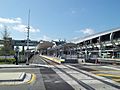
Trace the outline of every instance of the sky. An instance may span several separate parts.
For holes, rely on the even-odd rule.
[[[30,8],[30,39],[39,41],[40,40],[58,40],[58,39],[62,40],[66,40],[70,41],[74,39],[79,38],[96,33],[108,30],[113,28],[117,28],[120,27],[120,0],[0,0],[0,32],[2,33],[6,26],[9,33],[12,38],[17,40],[26,39],[27,33],[26,34],[26,29],[28,22],[28,13]]]

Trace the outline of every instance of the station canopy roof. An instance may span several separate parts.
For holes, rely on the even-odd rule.
[[[65,48],[63,49],[67,48],[65,49],[69,48],[73,48],[77,46],[76,44],[72,43],[64,43],[66,44],[58,45],[59,46],[53,45],[52,48],[48,49],[51,50],[59,50]],[[49,47],[48,46],[48,48],[49,48]]]
[[[82,38],[80,38],[76,40],[75,39],[75,43],[80,43],[85,41],[90,40],[94,38],[95,38],[108,34],[115,32],[120,31],[120,28],[115,28],[105,31],[93,34]]]
[[[72,43],[67,43],[63,44],[63,47],[66,48],[72,48],[78,46],[76,44]]]
[[[40,42],[37,47],[37,49],[46,49],[53,46],[54,44],[54,43],[47,41],[40,41]]]

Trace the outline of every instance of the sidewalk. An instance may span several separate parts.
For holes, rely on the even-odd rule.
[[[30,67],[31,65],[22,64],[22,65],[9,64],[0,64],[0,68],[19,68]]]

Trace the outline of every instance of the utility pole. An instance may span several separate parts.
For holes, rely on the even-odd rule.
[[[27,58],[26,65],[29,65],[29,36],[30,24],[30,8],[29,10],[28,17],[28,21],[27,34]]]

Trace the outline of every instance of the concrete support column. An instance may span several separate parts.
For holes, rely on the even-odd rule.
[[[120,50],[120,47],[116,45],[114,41],[113,40],[115,33],[116,32],[112,32],[110,35],[110,40],[113,46],[119,50]],[[114,51],[113,49],[113,53],[112,58],[115,58]]]
[[[85,60],[89,59],[88,58],[88,52],[86,42],[84,40],[85,50]]]
[[[43,55],[43,49],[40,49],[40,54]]]
[[[101,59],[102,54],[101,56],[102,52],[102,47],[101,40],[101,36],[99,36],[98,42],[100,46],[99,47],[99,56]]]
[[[87,45],[85,41],[84,40],[84,44],[86,51],[87,49]]]
[[[81,52],[81,49],[79,45],[78,44],[76,48],[77,58],[79,58],[79,47]]]
[[[71,48],[69,46],[68,49],[69,52],[68,57],[70,54],[70,59],[71,57],[71,53],[72,55],[71,50]]]
[[[101,59],[102,55],[102,50],[99,49],[99,56]]]
[[[85,50],[85,60],[89,59],[88,58],[88,52],[89,51]]]
[[[94,46],[92,42],[92,38],[90,41],[90,45],[91,45],[93,49],[94,47]]]
[[[120,47],[117,46],[113,40],[114,34],[116,33],[112,32],[110,35],[110,40],[113,46],[117,48],[118,49],[120,49]]]
[[[113,42],[114,33],[113,31],[110,35],[110,40],[112,44]]]
[[[24,46],[22,46],[23,56],[24,54],[24,50],[25,52]]]
[[[80,52],[82,52],[82,47],[83,46],[79,45],[78,44],[77,49],[80,49]]]

